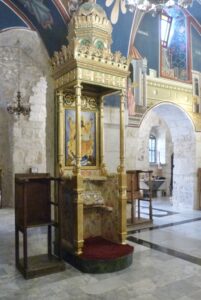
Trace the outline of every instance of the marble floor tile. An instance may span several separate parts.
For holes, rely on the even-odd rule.
[[[201,300],[201,266],[150,248],[129,241],[129,244],[134,245],[135,249],[133,256],[133,264],[128,268],[121,271],[108,274],[89,274],[83,273],[66,263],[66,269],[62,272],[28,280],[25,280],[15,267],[14,234],[14,211],[11,209],[0,209],[0,300],[42,300],[46,299],[51,300],[55,299],[64,300],[138,300]],[[136,233],[132,235],[145,240],[149,240],[154,243],[181,250],[201,258],[201,236],[200,231],[201,221],[197,221],[153,230]],[[155,224],[169,224],[170,222],[189,221],[194,218],[201,217],[201,212],[184,211],[176,215],[171,215],[169,219],[166,217],[160,217],[164,220],[154,220]],[[33,251],[43,251],[46,245],[43,241],[44,231],[38,231],[34,233],[31,231],[30,240],[30,254]]]
[[[201,299],[201,289],[200,289],[196,291],[191,294],[190,296],[192,300],[197,300]]]

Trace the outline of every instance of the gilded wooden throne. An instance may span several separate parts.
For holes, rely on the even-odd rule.
[[[62,47],[61,51],[55,53],[52,59],[54,81],[55,79],[57,137],[56,158],[56,174],[63,177],[62,202],[62,248],[76,255],[82,254],[83,242],[87,237],[100,235],[108,240],[121,244],[125,244],[126,234],[126,177],[124,163],[124,116],[125,94],[127,82],[128,70],[127,59],[119,52],[111,53],[111,40],[112,26],[103,9],[95,3],[84,3],[74,15],[69,25],[68,45]],[[113,93],[119,93],[120,121],[120,163],[115,174],[108,174],[104,159],[104,96]]]

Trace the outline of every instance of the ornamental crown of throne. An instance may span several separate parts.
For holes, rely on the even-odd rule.
[[[73,15],[69,24],[69,29],[67,38],[69,43],[67,46],[63,44],[61,51],[55,52],[52,61],[53,68],[55,69],[60,66],[64,63],[72,59],[92,59],[97,62],[103,63],[107,63],[116,67],[123,69],[127,69],[127,61],[126,57],[122,56],[121,52],[117,51],[116,53],[111,52],[112,36],[112,26],[110,21],[107,17],[106,13],[101,6],[96,3],[92,2],[84,2],[79,8]]]

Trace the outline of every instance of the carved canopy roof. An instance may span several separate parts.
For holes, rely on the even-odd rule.
[[[56,81],[56,88],[68,88],[74,86],[78,80],[87,85],[95,85],[103,88],[114,90],[121,90],[126,88],[126,84],[128,73],[128,63],[126,58],[119,52],[112,53],[111,48],[111,42],[112,26],[103,9],[98,4],[86,2],[80,6],[79,10],[75,13],[71,20],[69,27],[69,33],[68,37],[69,43],[68,45],[63,45],[61,51],[55,52],[52,58],[53,74]]]

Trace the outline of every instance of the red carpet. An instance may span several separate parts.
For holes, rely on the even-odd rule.
[[[123,245],[119,244],[106,240],[100,236],[96,237],[87,238],[84,243],[83,252],[81,256],[80,257],[84,259],[90,259],[95,260],[99,259],[106,260],[118,258],[132,253],[134,248],[135,247],[133,247],[129,245]]]

